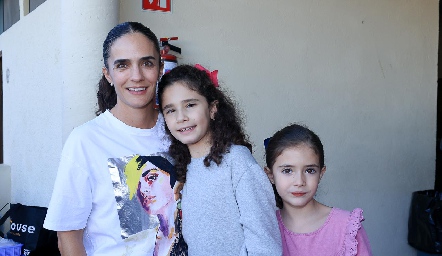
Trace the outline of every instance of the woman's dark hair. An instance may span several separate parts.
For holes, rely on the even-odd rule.
[[[160,55],[160,49],[158,40],[155,34],[148,28],[142,24],[137,22],[125,22],[115,26],[113,29],[111,29],[103,43],[103,60],[105,68],[109,69],[108,60],[113,43],[118,39],[123,36],[130,33],[140,33],[144,35],[150,41],[154,44],[156,52]],[[103,74],[98,84],[98,90],[97,94],[98,104],[98,110],[94,113],[98,115],[115,106],[117,101],[117,96],[114,88],[107,80]],[[161,62],[161,59],[158,60]]]
[[[189,65],[180,65],[164,75],[158,85],[158,94],[160,111],[163,109],[162,100],[164,91],[173,84],[177,82],[183,83],[191,90],[195,91],[206,99],[209,105],[216,102],[217,111],[213,119],[210,120],[209,127],[211,136],[212,144],[209,154],[204,158],[204,165],[208,167],[213,162],[218,165],[221,163],[224,153],[228,152],[231,145],[244,145],[252,152],[252,147],[242,128],[242,120],[239,115],[232,100],[220,90],[216,88],[209,76],[206,72]],[[174,158],[177,172],[178,180],[182,182],[186,181],[187,166],[191,160],[191,156],[188,147],[172,136],[166,124],[166,132],[169,136],[171,140],[171,144],[169,150],[170,155]]]
[[[297,147],[301,145],[306,145],[310,147],[316,154],[319,158],[319,162],[321,170],[324,166],[324,151],[323,146],[319,137],[312,131],[306,127],[298,124],[292,124],[280,130],[273,135],[269,140],[265,149],[266,157],[266,164],[267,168],[272,169],[277,157],[282,154],[283,151],[288,148],[293,148]],[[277,192],[276,187],[273,183],[273,188],[275,195],[276,203],[278,208],[282,209],[283,206],[282,199]]]

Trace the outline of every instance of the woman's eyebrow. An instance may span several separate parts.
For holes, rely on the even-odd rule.
[[[149,60],[153,60],[157,59],[153,56],[146,56],[139,59],[143,61]]]
[[[130,60],[128,59],[117,59],[114,61],[114,65],[117,65],[118,64],[130,62]],[[140,58],[141,61],[153,60],[157,59],[153,56],[145,56]]]
[[[129,62],[129,59],[116,59],[113,64],[114,64],[114,66],[118,64],[121,64]]]

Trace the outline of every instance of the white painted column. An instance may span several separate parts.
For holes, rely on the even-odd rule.
[[[20,15],[20,19],[22,19],[25,15],[29,14],[29,0],[21,0],[19,1]]]
[[[63,143],[73,128],[93,118],[96,107],[96,94],[97,84],[101,76],[102,58],[102,44],[109,30],[118,23],[119,15],[119,0],[76,0],[74,1],[62,1],[61,7],[62,19],[62,44],[61,51],[62,71],[62,81],[59,82],[62,87],[62,115]]]

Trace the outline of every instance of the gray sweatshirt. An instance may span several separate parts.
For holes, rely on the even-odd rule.
[[[246,147],[234,145],[230,148],[230,152],[225,154],[219,167],[213,161],[209,167],[205,167],[203,163],[204,157],[192,160],[188,167],[187,177],[182,196],[182,230],[184,238],[188,245],[188,256],[229,256],[248,255],[277,256],[282,255],[281,238],[275,212],[276,208],[273,190],[267,176]]]

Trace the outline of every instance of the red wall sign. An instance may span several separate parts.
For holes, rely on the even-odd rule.
[[[142,0],[142,9],[145,10],[157,11],[166,12],[171,12],[171,0]]]

